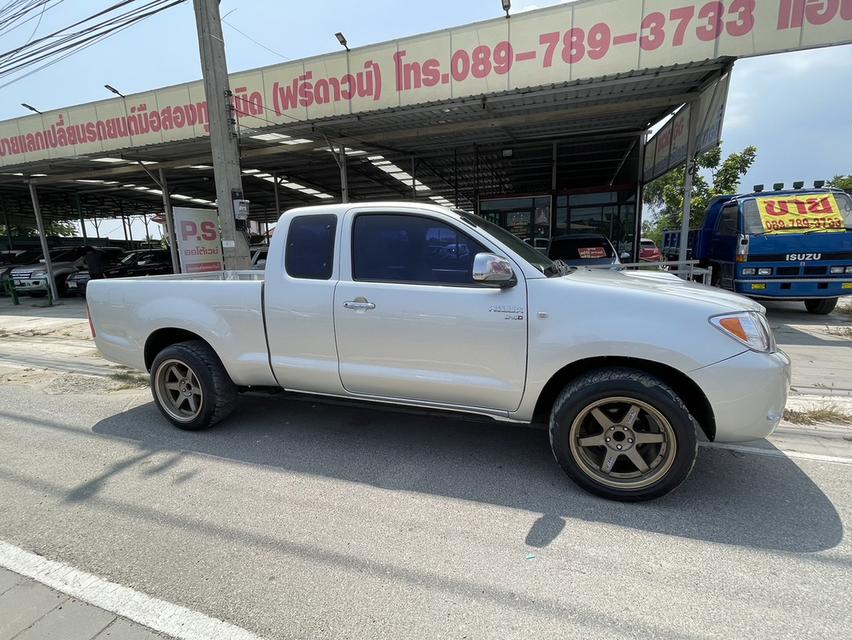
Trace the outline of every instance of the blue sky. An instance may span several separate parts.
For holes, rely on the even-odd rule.
[[[852,45],[743,60],[736,64],[723,136],[726,153],[753,144],[759,149],[757,162],[743,184],[805,181],[852,173]],[[352,47],[494,17],[503,14],[498,0],[317,0],[309,3],[290,0],[221,0],[229,68],[233,72],[338,49],[333,33],[343,31]],[[127,93],[198,79],[201,75],[192,5],[189,1],[134,26],[67,59],[0,90],[0,120],[27,114],[18,103],[25,102],[46,110],[110,97],[103,86],[106,82]],[[44,14],[35,36],[64,26],[108,4],[105,0],[64,2]],[[3,38],[3,51],[28,39],[35,20]],[[515,10],[558,4],[558,0],[514,1]],[[134,226],[134,234],[141,233],[141,225]]]

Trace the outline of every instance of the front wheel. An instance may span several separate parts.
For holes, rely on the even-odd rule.
[[[577,484],[589,492],[608,499],[626,501],[650,500],[665,495],[681,484],[689,474],[697,457],[697,438],[694,420],[680,398],[658,378],[637,370],[618,368],[590,372],[570,383],[559,396],[552,410],[549,431],[552,451],[564,471]]]
[[[228,416],[234,408],[238,392],[215,352],[203,341],[197,340],[178,343],[165,348],[154,359],[150,374],[150,384],[155,402],[162,414],[177,427],[184,430],[198,430],[208,428]]]
[[[805,305],[808,312],[817,315],[825,315],[829,314],[834,310],[838,303],[838,298],[826,298],[824,299],[813,299],[805,301]]]

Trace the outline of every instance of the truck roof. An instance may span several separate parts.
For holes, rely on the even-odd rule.
[[[284,211],[281,215],[299,212],[300,215],[339,213],[355,209],[390,209],[394,208],[417,209],[445,214],[456,215],[452,209],[439,205],[415,201],[373,201],[369,202],[355,202],[305,206],[292,208]]]
[[[791,196],[807,194],[822,193],[828,194],[846,193],[842,189],[832,188],[815,188],[811,188],[791,189],[787,189],[775,191],[755,191],[747,193],[739,194],[729,197],[738,199],[752,197],[764,197],[787,196]]]

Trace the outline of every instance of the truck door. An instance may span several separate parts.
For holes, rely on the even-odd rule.
[[[335,291],[334,312],[340,376],[343,385],[350,394],[404,399],[512,412],[520,405],[525,381],[527,337],[527,300],[523,274],[515,287],[498,289],[472,281],[473,258],[478,252],[498,252],[465,228],[423,213],[371,212],[358,211],[347,214],[343,226],[350,231],[351,242],[343,243],[340,280]]]
[[[713,282],[719,287],[733,290],[733,285],[737,245],[739,233],[739,208],[737,204],[733,203],[724,206],[717,220],[710,243],[709,260],[714,271]]]
[[[343,393],[338,372],[337,352],[334,340],[333,302],[338,268],[334,261],[335,249],[339,244],[340,226],[338,216],[333,214],[305,214],[282,218],[276,230],[276,240],[269,252],[265,271],[264,306],[270,365],[279,384],[287,390],[317,392],[338,395]]]

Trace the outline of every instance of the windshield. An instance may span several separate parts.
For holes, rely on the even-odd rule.
[[[454,210],[464,221],[470,225],[481,229],[496,239],[544,274],[550,277],[558,275],[563,272],[553,261],[540,251],[534,248],[507,230],[478,216],[459,210]]]
[[[614,257],[614,251],[610,242],[602,236],[580,236],[576,237],[565,236],[552,239],[549,255],[552,259],[562,260],[568,263],[582,263],[586,261],[611,261]]]
[[[793,194],[748,198],[741,203],[746,234],[757,235],[796,233],[838,232],[845,230],[852,230],[852,198],[847,194],[840,192],[804,192]]]

